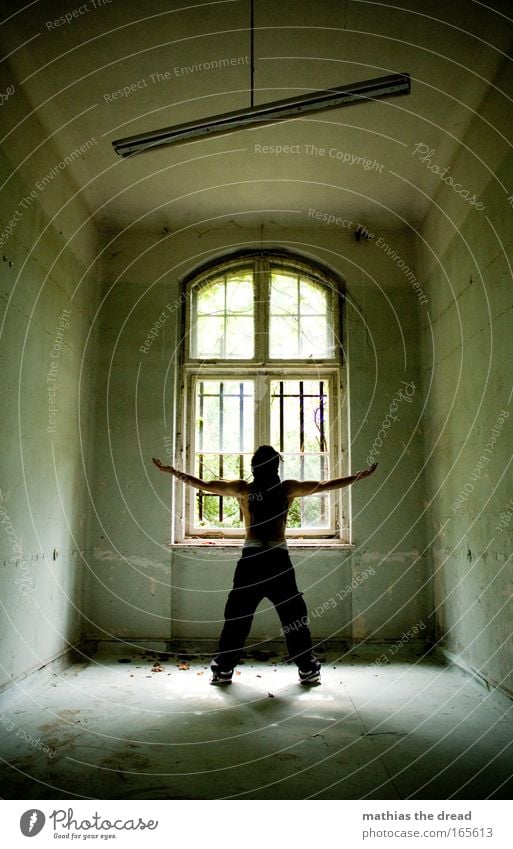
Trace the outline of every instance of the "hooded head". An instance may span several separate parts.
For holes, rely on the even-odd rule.
[[[264,483],[268,481],[276,482],[277,477],[279,480],[279,471],[280,455],[271,445],[262,445],[257,449],[252,458],[251,463],[251,467],[254,479],[257,481]]]
[[[265,540],[272,538],[277,532],[277,528],[286,518],[288,507],[288,500],[283,490],[279,474],[280,455],[271,445],[264,445],[259,447],[253,456],[251,464],[254,480],[251,486],[250,509],[252,525],[256,530],[260,539]]]

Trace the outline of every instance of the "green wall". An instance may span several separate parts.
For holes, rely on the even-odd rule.
[[[513,586],[511,560],[513,533],[512,441],[513,435],[512,375],[513,293],[511,265],[513,258],[513,212],[503,187],[513,186],[513,155],[508,155],[480,198],[486,209],[469,211],[461,226],[456,227],[439,212],[430,245],[437,260],[425,283],[430,305],[422,335],[423,382],[427,408],[424,417],[426,464],[426,490],[433,569],[437,640],[445,648],[490,681],[513,693],[513,646],[511,636]],[[439,251],[439,243],[449,227],[454,233],[447,247]]]
[[[80,639],[84,572],[87,568],[87,486],[94,407],[91,391],[95,365],[92,353],[95,339],[88,340],[98,294],[94,272],[76,254],[78,238],[66,241],[57,224],[50,222],[37,197],[30,196],[32,185],[22,182],[9,160],[1,154],[0,177],[3,186],[0,228],[3,234],[15,210],[20,210],[15,225],[0,249],[0,351],[3,379],[1,427],[0,508],[0,688],[61,654]]]

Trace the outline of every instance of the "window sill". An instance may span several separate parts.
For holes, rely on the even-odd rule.
[[[172,549],[185,549],[210,547],[213,548],[228,548],[241,549],[243,540],[239,539],[215,539],[198,538],[175,543],[167,543],[168,547]],[[289,550],[297,548],[336,549],[343,549],[352,550],[356,548],[355,544],[336,539],[332,540],[328,539],[298,539],[288,538],[287,543]]]

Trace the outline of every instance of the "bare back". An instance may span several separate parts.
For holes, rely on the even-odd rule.
[[[275,542],[284,542],[285,538],[288,513],[295,497],[291,495],[292,485],[297,482],[287,480],[282,482],[282,486],[287,502],[286,511],[277,516],[275,520],[270,520],[267,525],[266,539]],[[258,528],[253,526],[250,505],[250,501],[253,496],[250,484],[244,483],[243,491],[237,494],[237,499],[241,507],[243,515],[247,540],[265,542],[259,532]]]

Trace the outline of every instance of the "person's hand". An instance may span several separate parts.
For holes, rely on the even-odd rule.
[[[376,469],[378,464],[374,463],[366,469],[361,471],[357,472],[355,478],[355,482],[371,475]]]
[[[153,463],[159,468],[159,470],[173,474],[176,472],[175,468],[171,466],[164,465],[160,460],[156,458],[152,458]]]

